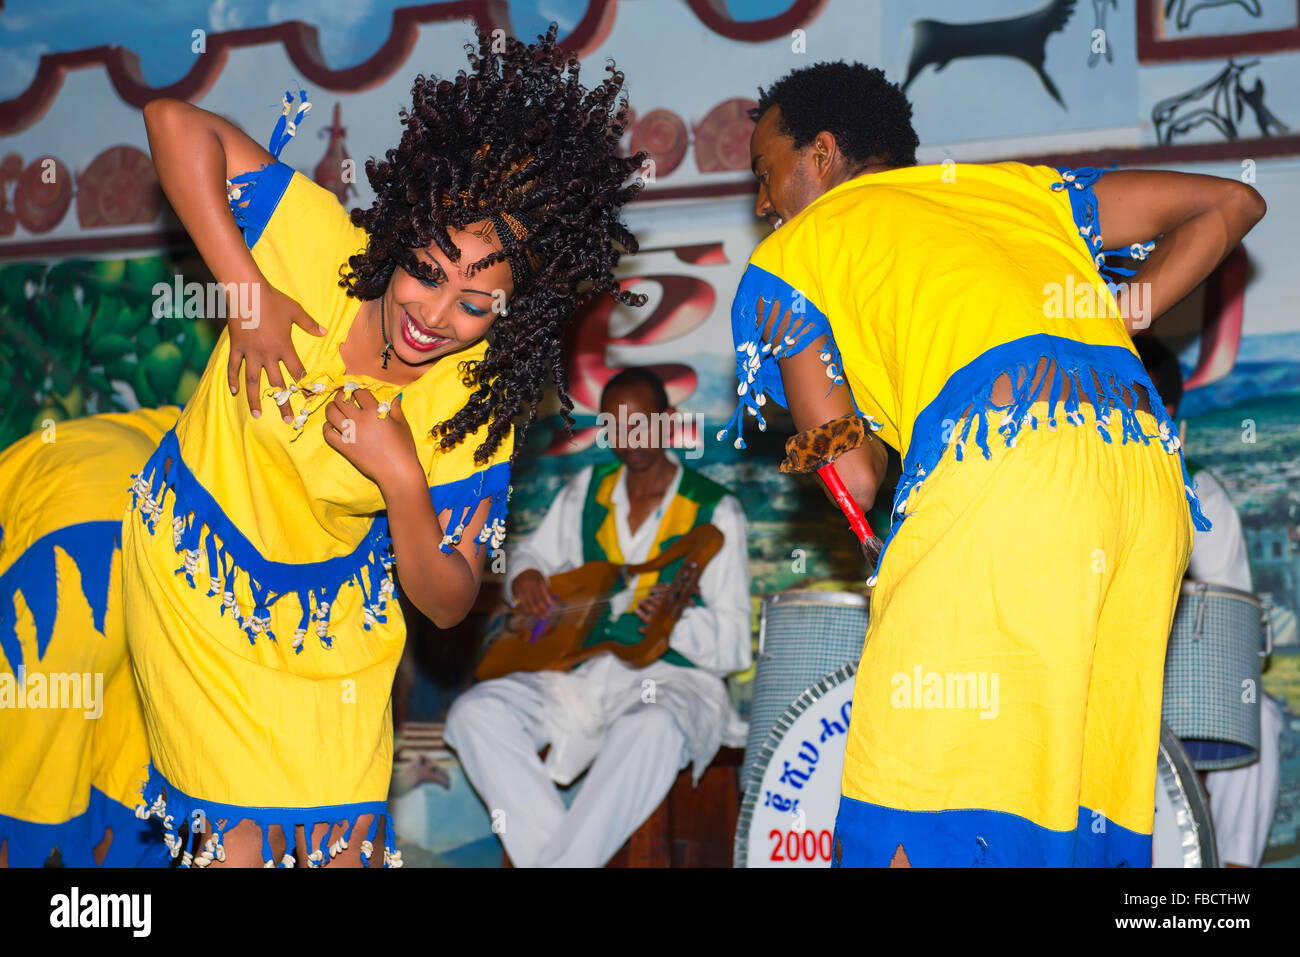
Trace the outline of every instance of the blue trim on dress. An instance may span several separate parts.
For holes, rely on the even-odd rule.
[[[0,844],[7,845],[8,866],[16,868],[42,868],[53,851],[59,849],[65,867],[85,868],[94,866],[87,816],[85,812],[64,822],[53,824],[32,822],[19,818],[0,815]]]
[[[129,808],[92,786],[87,809],[69,820],[55,824],[31,822],[24,819],[0,815],[0,843],[8,844],[8,866],[20,868],[42,868],[57,847],[65,868],[96,868],[93,850],[103,840],[106,828],[113,828],[113,839],[101,866],[106,868],[165,867],[170,863],[166,849],[159,844],[163,834],[162,829],[151,821],[143,821]]]
[[[92,785],[90,803],[87,813],[90,819],[90,834],[102,837],[106,829],[112,828],[113,838],[101,866],[108,868],[149,868],[170,866],[170,857],[162,841],[163,831],[159,823],[151,819],[140,820],[132,806],[123,805]]]
[[[313,106],[308,100],[305,90],[299,89],[299,107],[294,112],[292,90],[286,91],[282,99],[282,111],[268,142],[268,151],[277,159],[291,138],[296,134],[297,128]],[[290,113],[294,113],[294,119],[289,119]]]
[[[59,547],[74,561],[80,573],[82,593],[91,609],[94,629],[102,635],[104,628],[110,589],[110,570],[113,553],[121,546],[121,521],[92,521],[69,525],[46,534],[32,543],[0,577],[0,648],[14,670],[23,665],[22,647],[17,637],[15,595],[20,592],[34,619],[38,658],[43,657],[52,637],[57,616],[59,583],[54,549]]]
[[[912,867],[1151,867],[1153,837],[1126,829],[1110,820],[1098,833],[1092,825],[1099,813],[1080,806],[1075,830],[1055,831],[1011,812],[980,809],[914,811],[891,808],[842,796],[836,820],[833,867],[888,867],[900,843]]]
[[[312,107],[304,90],[299,90],[299,106],[294,111],[292,91],[286,91],[282,99],[282,110],[268,142],[268,151],[275,161],[256,171],[247,172],[227,181],[227,194],[231,210],[249,249],[253,248],[270,220],[294,173],[294,169],[278,161],[282,152]]]
[[[991,454],[988,444],[988,412],[1003,413],[997,429],[1011,448],[1021,427],[1037,428],[1037,418],[1029,412],[1046,381],[1034,381],[1041,359],[1055,363],[1054,380],[1049,391],[1049,428],[1056,428],[1056,411],[1068,375],[1075,385],[1064,405],[1064,419],[1073,426],[1083,424],[1078,395],[1087,395],[1096,410],[1098,432],[1106,443],[1112,442],[1108,429],[1112,409],[1122,416],[1124,443],[1159,438],[1168,453],[1182,452],[1176,429],[1137,355],[1121,346],[1092,346],[1058,336],[1039,333],[995,346],[952,374],[938,395],[914,421],[894,502],[890,531],[868,584],[874,584],[886,550],[900,527],[910,493],[936,468],[951,438],[950,429],[965,418],[965,428],[956,440],[956,459],[961,461],[972,424],[976,426],[975,440],[987,459]],[[768,397],[785,407],[787,403],[777,360],[781,354],[794,355],[823,334],[829,336],[829,348],[821,354],[833,384],[843,382],[843,364],[827,318],[817,306],[780,278],[750,263],[741,279],[732,307],[732,331],[737,353],[738,405],[726,428],[717,433],[719,442],[735,427],[737,448],[745,448],[741,432],[745,410],[757,418],[760,431],[767,425],[760,411]],[[1051,185],[1054,191],[1068,190],[1074,220],[1099,269],[1107,268],[1094,187],[1102,172],[1093,168],[1061,169],[1062,181]],[[758,300],[792,302],[800,298],[805,306],[801,333],[772,347],[762,340],[761,318],[754,307]],[[1209,531],[1210,524],[1202,512],[1184,460],[1182,464],[1185,492],[1195,529]],[[1135,408],[1138,386],[1144,389],[1159,430],[1149,436],[1142,431]],[[1012,402],[1004,407],[991,404],[993,382],[1008,373],[1015,387]],[[1115,253],[1141,260],[1156,246],[1153,240]],[[1126,386],[1131,386],[1131,403],[1123,401]],[[868,424],[876,431],[880,426],[868,415]],[[1104,384],[1099,392],[1092,373]],[[1120,269],[1119,278],[1134,272]]]
[[[1070,200],[1073,217],[1080,234],[1087,242],[1098,272],[1113,286],[1134,275],[1136,271],[1118,265],[1114,259],[1145,260],[1156,245],[1155,240],[1132,244],[1126,249],[1103,250],[1104,242],[1100,229],[1099,207],[1094,190],[1095,183],[1106,172],[1090,167],[1075,168],[1055,167],[1062,176],[1062,182],[1053,184],[1052,191],[1066,190]]]
[[[949,444],[954,444],[956,461],[962,461],[973,424],[976,444],[987,459],[992,457],[989,442],[989,414],[1002,413],[997,429],[1007,447],[1014,448],[1021,427],[1038,428],[1038,419],[1030,411],[1047,380],[1035,374],[1042,359],[1055,365],[1048,401],[1048,429],[1055,430],[1066,377],[1072,384],[1071,395],[1062,403],[1066,423],[1080,427],[1085,421],[1078,396],[1085,395],[1093,405],[1098,435],[1109,444],[1112,440],[1108,430],[1112,410],[1120,414],[1123,427],[1122,442],[1159,440],[1166,452],[1179,454],[1188,505],[1195,529],[1206,532],[1211,525],[1202,513],[1182,452],[1177,430],[1138,356],[1121,346],[1089,345],[1059,336],[1038,333],[993,347],[951,375],[936,398],[916,418],[894,497],[891,528],[876,567],[881,568],[884,555],[901,526],[910,495],[937,466]],[[1138,387],[1145,392],[1159,431],[1145,434],[1135,409]],[[1012,402],[1004,406],[992,403],[993,384],[1006,373],[1013,384]],[[953,428],[964,419],[966,423],[959,436]],[[1098,390],[1094,371],[1103,386]],[[1125,402],[1126,386],[1131,398]]]
[[[509,461],[502,461],[459,480],[430,487],[430,495],[435,511],[453,510],[453,523],[439,546],[441,551],[449,554],[460,540],[466,523],[483,498],[492,498],[487,518],[475,541],[476,554],[481,544],[488,543],[492,549],[500,548],[505,539],[505,523],[510,492],[511,467]]]
[[[227,184],[228,197],[231,211],[249,249],[253,248],[259,239],[283,196],[295,171],[292,167],[277,161],[266,165],[260,169],[239,175]]]
[[[173,538],[175,550],[184,559],[176,574],[184,573],[190,586],[194,587],[202,546],[206,551],[209,584],[208,597],[219,597],[223,615],[228,608],[236,624],[247,632],[251,644],[260,633],[277,640],[269,627],[269,607],[286,594],[295,593],[303,611],[293,642],[299,654],[310,621],[315,620],[317,634],[325,648],[333,643],[328,631],[329,609],[341,587],[354,582],[363,589],[366,631],[376,622],[386,622],[385,607],[397,588],[391,572],[393,561],[386,514],[377,515],[365,537],[350,554],[312,563],[286,563],[267,560],[232,522],[183,461],[174,427],[166,435],[134,481],[130,509],[139,511],[141,519],[152,535],[167,491],[173,492]],[[242,616],[234,595],[234,581],[241,572],[247,576],[254,603],[253,614]],[[170,458],[170,466],[164,475],[164,463]]]
[[[397,589],[387,514],[377,514],[364,538],[350,554],[310,563],[286,563],[266,559],[238,528],[185,464],[174,428],[168,431],[139,474],[133,477],[131,506],[152,535],[168,491],[173,492],[173,544],[183,563],[176,569],[194,589],[201,559],[206,552],[209,585],[207,596],[220,600],[223,616],[227,610],[254,644],[259,633],[278,640],[270,626],[270,606],[287,594],[295,594],[302,610],[293,641],[296,653],[301,653],[305,636],[312,623],[322,644],[328,648],[334,639],[328,632],[330,609],[341,587],[354,583],[364,591],[364,629],[387,621],[386,608]],[[491,498],[488,517],[476,540],[476,549],[485,542],[498,549],[504,540],[510,490],[510,462],[501,462],[461,479],[429,488],[435,511],[451,510],[458,524],[447,531],[439,548],[449,554],[460,541],[465,523],[483,498]],[[250,615],[242,615],[234,593],[234,583],[240,573],[247,575],[255,607]]]
[[[743,436],[743,413],[747,411],[756,418],[760,432],[766,430],[766,422],[760,410],[769,397],[783,407],[787,406],[778,359],[795,355],[823,336],[828,338],[827,346],[820,354],[830,383],[828,389],[844,382],[843,361],[827,317],[807,295],[772,273],[750,263],[743,274],[732,304],[732,330],[737,354],[736,359],[738,405],[727,425],[717,436],[720,442],[734,428],[737,434],[734,444],[737,449],[746,448]],[[787,335],[774,346],[764,339],[762,326],[767,317],[759,315],[756,306],[759,299],[769,304],[779,301],[786,311],[790,311],[801,325],[795,336]],[[868,416],[874,430],[880,427]]]
[[[309,867],[321,866],[355,840],[356,819],[366,814],[375,815],[362,846],[362,865],[368,865],[380,820],[385,819],[384,861],[385,867],[402,867],[401,854],[396,850],[394,828],[386,800],[313,807],[275,807],[235,805],[193,798],[171,783],[151,764],[142,800],[135,813],[141,820],[156,816],[162,823],[164,841],[173,859],[179,858],[181,867],[203,867],[215,860],[225,860],[222,839],[225,831],[245,820],[254,822],[262,830],[264,866],[292,866],[293,829],[303,825],[308,842],[316,824],[330,824],[317,848],[309,850]],[[290,845],[285,857],[276,863],[270,845],[269,828],[278,824]],[[213,833],[198,855],[193,855],[188,845],[191,836],[204,830],[207,824]],[[349,826],[347,837],[329,845],[329,839],[333,824]]]

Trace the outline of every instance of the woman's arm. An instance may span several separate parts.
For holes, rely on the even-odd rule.
[[[260,376],[264,370],[271,385],[282,391],[285,387],[278,365],[283,362],[293,378],[301,377],[305,372],[293,348],[289,330],[293,323],[318,336],[325,331],[292,299],[266,283],[230,211],[225,183],[230,179],[274,162],[270,154],[229,121],[181,100],[163,98],[149,102],[143,110],[152,156],[163,191],[218,283],[260,285],[258,299],[244,299],[260,303],[259,314],[236,321],[239,296],[227,306],[231,347],[227,377],[232,394],[237,393],[240,364],[244,364],[247,398],[255,416],[260,414]],[[287,404],[281,414],[287,423],[293,419]]]
[[[1141,299],[1147,304],[1142,316],[1124,316],[1130,333],[1144,329],[1201,283],[1237,245],[1266,212],[1265,201],[1253,187],[1233,179],[1165,171],[1117,171],[1102,175],[1093,188],[1098,202],[1099,227],[1106,249],[1116,249],[1164,236],[1128,282],[1150,283],[1151,295]]]
[[[151,152],[163,192],[218,282],[261,282],[263,278],[230,211],[225,181],[273,162],[271,155],[235,126],[219,116],[180,100],[163,98],[147,103],[143,111]]]
[[[439,515],[434,510],[426,479],[418,464],[415,469],[397,470],[380,485],[387,507],[397,570],[402,589],[419,611],[440,628],[450,628],[462,621],[470,611],[478,594],[487,547],[474,543],[487,518],[491,503],[490,499],[482,500],[467,523],[460,540],[450,554],[442,552],[440,543],[450,522],[454,520],[450,509]]]

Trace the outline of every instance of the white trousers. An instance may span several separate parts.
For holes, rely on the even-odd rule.
[[[1210,772],[1205,776],[1220,863],[1257,867],[1263,855],[1278,802],[1280,786],[1280,756],[1279,741],[1283,718],[1280,707],[1270,696],[1261,694],[1261,742],[1258,761],[1240,768]]]
[[[691,760],[685,737],[671,713],[661,705],[639,704],[609,724],[600,752],[590,766],[571,807],[567,808],[537,753],[548,743],[542,720],[543,696],[532,675],[523,673],[479,683],[456,698],[445,722],[445,740],[456,752],[465,773],[490,812],[495,830],[516,867],[599,867],[604,865],[666,797],[678,773]]]

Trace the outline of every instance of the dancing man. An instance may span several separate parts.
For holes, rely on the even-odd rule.
[[[750,153],[759,186],[756,212],[779,229],[755,248],[736,294],[732,313],[742,399],[731,427],[740,430],[746,411],[762,429],[767,398],[789,408],[796,429],[807,430],[849,415],[865,415],[878,438],[904,455],[890,532],[875,573],[870,622],[857,678],[834,850],[836,865],[1149,865],[1164,650],[1194,527],[1205,528],[1170,420],[1130,341],[1130,334],[1185,296],[1231,251],[1265,211],[1258,193],[1240,182],[1178,173],[1066,171],[1017,164],[916,166],[910,104],[881,71],[841,61],[795,71],[761,94]],[[853,498],[865,506],[874,500],[886,460],[881,442],[869,440],[834,463]],[[1097,271],[1107,249],[1127,249],[1142,262],[1125,287],[1108,288]],[[992,708],[974,692],[988,689]]]

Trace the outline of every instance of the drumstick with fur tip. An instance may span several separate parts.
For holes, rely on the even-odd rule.
[[[832,463],[827,463],[817,468],[817,473],[848,520],[851,528],[858,538],[865,556],[873,569],[883,548],[883,542],[872,530],[862,510],[849,494]]]

